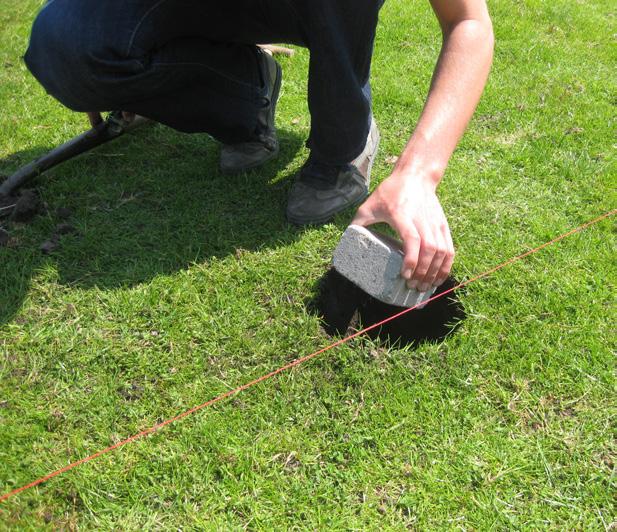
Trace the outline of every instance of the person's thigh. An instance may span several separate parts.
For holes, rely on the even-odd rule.
[[[25,55],[26,64],[47,91],[67,106],[76,110],[86,110],[91,102],[96,99],[97,88],[94,83],[93,71],[105,76],[121,78],[141,68],[140,62],[129,57],[128,52],[132,36],[154,2],[150,0],[106,0],[102,2],[95,0],[50,0],[38,14],[33,24],[29,45]]]
[[[65,48],[77,55],[84,51],[92,53],[113,55],[119,58],[139,57],[163,46],[172,40],[187,38],[203,38],[211,41],[256,44],[270,42],[297,42],[302,39],[296,15],[286,0],[228,0],[221,2],[192,0],[50,0],[39,14],[34,29],[43,34],[45,42]]]
[[[198,0],[51,0],[40,12],[34,23],[29,48],[25,57],[28,67],[50,94],[74,110],[87,110],[116,103],[121,96],[126,101],[139,100],[144,93],[173,92],[176,86],[198,77],[206,77],[201,82],[208,83],[207,71],[247,83],[245,72],[253,61],[245,57],[248,53],[237,46],[225,50],[225,43],[239,43],[252,44],[276,41],[299,41],[297,21],[286,0],[228,0],[224,3]],[[156,69],[164,62],[166,69]],[[236,86],[239,91],[244,92],[243,86]]]
[[[159,48],[176,39],[193,38],[202,38],[212,42],[227,43],[256,44],[274,42],[286,42],[302,44],[302,36],[296,15],[286,0],[227,0],[223,2],[216,2],[200,0],[151,0],[151,6],[135,26],[130,38],[127,55],[138,56]]]

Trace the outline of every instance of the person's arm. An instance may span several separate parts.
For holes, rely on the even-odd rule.
[[[395,229],[402,239],[405,255],[401,274],[408,280],[408,286],[423,291],[443,283],[450,271],[454,257],[454,249],[447,221],[436,194],[436,189],[444,173],[449,160],[473,113],[483,91],[492,61],[494,40],[491,21],[484,0],[430,0],[442,30],[443,43],[426,102],[414,132],[397,162],[391,175],[379,185],[358,211],[352,223],[366,226],[374,223],[385,222]]]

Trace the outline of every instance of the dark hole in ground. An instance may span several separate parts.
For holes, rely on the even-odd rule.
[[[309,310],[321,317],[324,329],[330,335],[341,335],[368,327],[400,312],[403,308],[383,303],[370,296],[332,268],[319,281],[318,295],[308,303]],[[423,309],[415,309],[378,328],[368,331],[367,336],[398,346],[415,345],[425,341],[438,342],[454,331],[466,316],[462,305],[457,297],[456,291],[428,303]],[[452,288],[458,284],[455,279],[450,278],[437,289],[436,295]]]

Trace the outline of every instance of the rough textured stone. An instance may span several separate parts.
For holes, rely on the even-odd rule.
[[[401,243],[390,237],[360,226],[350,225],[344,233],[334,253],[333,265],[336,270],[371,296],[387,304],[405,307],[411,307],[422,303],[431,297],[435,289],[424,292],[420,292],[407,288],[405,279],[400,276],[403,258],[403,253]]]

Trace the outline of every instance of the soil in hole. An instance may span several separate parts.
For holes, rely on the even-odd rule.
[[[373,325],[405,309],[383,303],[370,296],[332,268],[319,281],[318,295],[306,305],[311,312],[320,316],[325,330],[330,335],[344,335]],[[416,345],[424,341],[435,342],[442,340],[445,336],[454,331],[466,316],[462,305],[454,292],[429,303],[423,308],[413,310],[380,327],[368,332],[367,335],[393,345]],[[437,289],[436,295],[450,289],[458,284],[454,278],[450,278]]]

